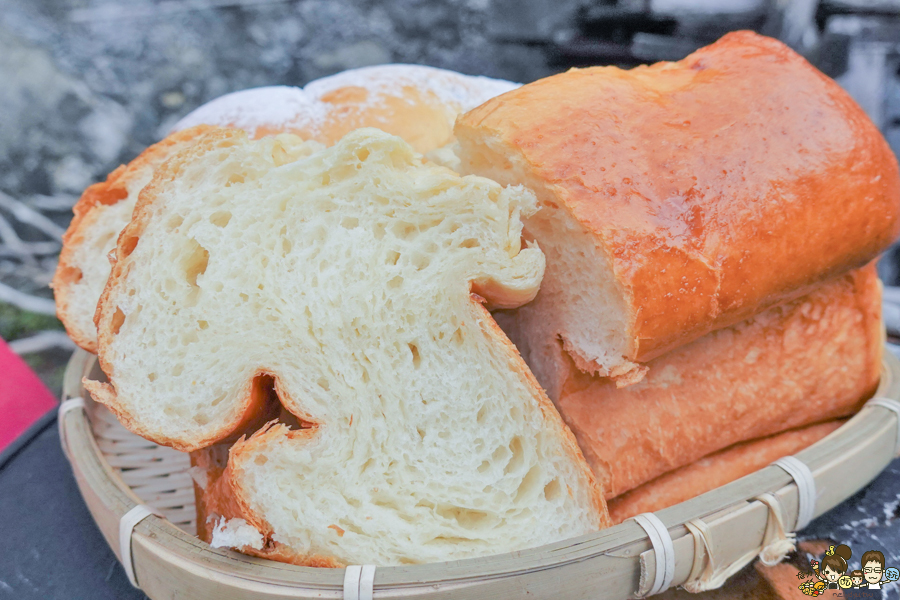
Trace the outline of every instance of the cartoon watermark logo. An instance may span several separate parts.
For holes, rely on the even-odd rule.
[[[846,545],[831,546],[821,561],[811,561],[811,571],[800,571],[797,578],[808,580],[800,584],[799,588],[805,595],[814,596],[823,595],[828,590],[848,589],[879,590],[886,583],[900,579],[900,571],[896,568],[886,568],[884,555],[881,551],[869,550],[863,553],[860,562],[860,569],[849,571],[849,562],[852,556],[852,550]]]

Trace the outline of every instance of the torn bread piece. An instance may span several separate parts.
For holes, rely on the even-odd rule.
[[[54,290],[58,317],[65,327],[68,334],[77,345],[92,353],[97,353],[97,341],[94,317],[98,301],[110,273],[109,253],[114,250],[120,232],[130,219],[140,191],[152,178],[156,168],[190,144],[199,136],[209,131],[209,127],[200,125],[174,134],[148,148],[130,163],[116,168],[105,181],[89,186],[73,208],[74,216],[63,238],[63,246],[51,286]]]
[[[521,218],[535,209],[535,198],[521,187],[505,188],[481,177],[463,177],[427,162],[402,140],[371,128],[353,132],[330,149],[286,134],[253,142],[238,130],[217,130],[163,166],[142,193],[133,219],[119,238],[115,264],[98,309],[100,362],[111,383],[85,382],[93,397],[110,407],[128,428],[154,441],[191,451],[226,438],[254,413],[270,387],[301,426],[295,429],[277,423],[234,445],[224,477],[243,519],[265,536],[263,555],[306,565],[332,559],[337,564],[401,564],[451,560],[517,550],[594,531],[609,523],[602,495],[574,439],[516,351],[482,305],[514,307],[534,298],[544,269],[544,257],[537,247],[521,248]]]
[[[613,67],[575,69],[520,87],[461,116],[456,125],[461,172],[483,175],[501,183],[526,185],[537,194],[542,208],[526,221],[526,234],[539,242],[549,264],[537,300],[519,313],[524,328],[541,337],[557,336],[581,370],[610,377],[620,385],[636,384],[646,373],[646,362],[717,329],[738,323],[773,305],[802,296],[826,280],[867,264],[895,240],[900,230],[900,178],[896,158],[876,126],[844,90],[784,44],[751,32],[735,32],[679,61],[623,70]]]
[[[640,383],[620,389],[613,380],[582,372],[556,338],[540,340],[522,334],[519,321],[508,314],[496,317],[529,364],[549,375],[550,387],[559,394],[554,400],[566,423],[570,426],[608,499],[735,443],[770,435],[780,431],[854,414],[874,392],[881,376],[884,329],[881,319],[881,289],[874,263],[826,283],[807,296],[769,309],[744,322],[712,333],[649,362],[649,375]]]

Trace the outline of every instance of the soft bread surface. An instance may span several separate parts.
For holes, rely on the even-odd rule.
[[[452,136],[452,126],[457,116],[490,98],[515,88],[518,84],[482,77],[471,77],[440,69],[408,65],[383,65],[348,71],[311,82],[305,88],[279,87],[256,88],[226,95],[195,110],[176,125],[176,132],[149,148],[128,165],[119,167],[103,182],[90,186],[73,208],[75,215],[63,239],[63,246],[53,284],[59,317],[76,344],[91,352],[97,353],[96,330],[93,320],[99,298],[111,270],[107,256],[114,248],[118,235],[130,219],[140,191],[151,179],[156,168],[212,125],[240,127],[256,137],[290,131],[330,146],[351,130],[362,127],[375,127],[404,138],[421,152],[430,152],[446,144]]]
[[[453,124],[458,115],[519,86],[511,82],[477,76],[467,76],[446,70],[423,66],[397,64],[376,66],[350,70],[311,82],[303,88],[278,86],[250,89],[226,95],[208,103],[189,114],[176,125],[176,130],[200,124],[208,124],[241,128],[258,137],[274,133],[289,132],[330,145],[357,128],[374,127],[403,138],[419,152],[429,152],[450,142],[453,138]]]
[[[897,238],[900,208],[900,181],[896,158],[875,126],[844,90],[780,42],[748,32],[736,32],[676,63],[661,63],[625,71],[612,67],[577,69],[529,84],[489,101],[459,118],[456,128],[462,172],[484,175],[504,184],[523,183],[537,193],[542,209],[526,222],[526,233],[539,241],[549,264],[537,301],[522,311],[530,326],[560,337],[582,370],[613,376],[626,385],[643,377],[643,363],[716,329],[742,321],[771,305],[803,295],[824,280],[867,263]]]
[[[521,248],[521,215],[535,210],[535,197],[522,188],[506,188],[481,178],[464,177],[428,163],[401,139],[364,128],[328,148],[287,135],[250,142],[242,131],[219,129],[164,165],[142,193],[133,218],[119,238],[113,270],[98,309],[100,362],[111,383],[86,382],[93,396],[110,407],[125,425],[146,438],[189,451],[223,439],[260,411],[271,383],[281,403],[304,427],[272,426],[233,446],[225,476],[244,519],[265,536],[267,550],[301,564],[342,563],[400,564],[458,559],[530,547],[592,531],[608,523],[601,494],[573,438],[515,350],[471,291],[497,306],[517,306],[535,296],[545,263],[538,248]]]
[[[73,208],[74,216],[63,238],[63,246],[52,283],[59,317],[73,341],[85,350],[96,353],[97,349],[96,327],[93,320],[99,298],[110,272],[110,265],[107,256],[114,248],[119,234],[130,219],[140,190],[152,179],[155,169],[172,156],[190,144],[200,135],[208,131],[210,127],[198,126],[177,133],[150,147],[126,166],[121,166],[112,172],[105,181],[89,186]]]
[[[657,511],[688,500],[738,479],[765,467],[782,457],[792,455],[824,438],[839,428],[846,421],[836,420],[784,432],[764,438],[747,441],[702,458],[695,462],[670,472],[608,501],[611,520],[617,524],[638,514]]]
[[[555,338],[530,338],[508,314],[497,318],[535,371],[546,375],[548,389],[557,390],[556,405],[573,432],[609,499],[650,480],[738,442],[770,435],[784,430],[853,414],[875,390],[880,377],[884,330],[881,321],[881,289],[873,264],[827,283],[805,297],[764,311],[748,321],[717,331],[650,362],[648,376],[638,384],[619,389],[613,380],[581,372]]]

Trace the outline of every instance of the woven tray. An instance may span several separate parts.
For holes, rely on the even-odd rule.
[[[345,570],[306,568],[255,558],[231,551],[212,548],[195,537],[194,497],[187,455],[149,442],[127,431],[105,408],[92,402],[81,385],[81,377],[102,378],[95,356],[78,349],[69,362],[64,383],[64,399],[84,397],[84,408],[60,413],[61,436],[84,500],[111,548],[121,560],[120,519],[140,502],[159,510],[165,519],[152,515],[140,521],[123,543],[130,548],[134,574],[142,590],[152,599],[211,598],[218,600],[255,599],[361,598],[356,590],[344,593]],[[656,558],[646,531],[632,520],[600,532],[515,553],[445,563],[377,568],[374,581],[374,598],[436,599],[598,599],[621,600],[649,589],[657,569]],[[790,476],[780,467],[769,467],[691,500],[655,513],[672,537],[675,559],[671,586],[686,583],[695,563],[695,538],[683,524],[701,518],[708,528],[707,541],[715,566],[748,563],[762,545],[770,509],[754,498],[770,491],[783,507],[785,523],[796,523],[800,495]],[[795,456],[811,469],[817,492],[814,514],[819,516],[862,488],[890,463],[900,443],[897,414],[881,406],[868,405],[837,431]],[[900,362],[886,351],[882,381],[876,396],[900,400]],[[709,552],[698,545],[698,560],[709,561]]]

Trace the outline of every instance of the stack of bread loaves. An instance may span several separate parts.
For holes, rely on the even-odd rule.
[[[92,396],[145,438],[193,453],[202,538],[252,554],[302,565],[399,564],[453,560],[521,549],[594,531],[612,523],[604,499],[610,499],[615,521],[691,497],[827,435],[875,389],[881,367],[880,289],[871,261],[898,235],[900,180],[896,161],[875,127],[841,89],[780,43],[749,33],[737,33],[678,62],[624,71],[613,68],[578,69],[524,86],[420,67],[386,66],[349,72],[296,88],[266,88],[229,95],[191,113],[172,135],[85,192],[75,211],[54,283],[60,317],[79,346],[98,353],[109,382],[85,381]]]
[[[680,61],[623,71],[609,67],[572,71],[519,88],[464,115],[456,125],[462,172],[481,174],[502,183],[524,183],[537,194],[542,209],[526,220],[526,237],[537,241],[547,257],[547,269],[537,300],[499,319],[573,431],[609,499],[730,445],[851,414],[874,392],[879,378],[883,331],[880,318],[880,286],[871,260],[897,236],[900,195],[897,161],[879,132],[843,90],[778,41],[738,31]],[[647,506],[655,510],[684,499],[683,491],[665,491],[676,478],[697,494],[724,482],[695,471],[632,492],[657,499]],[[761,455],[733,472],[737,477],[767,463]],[[619,520],[635,513],[618,510]]]

